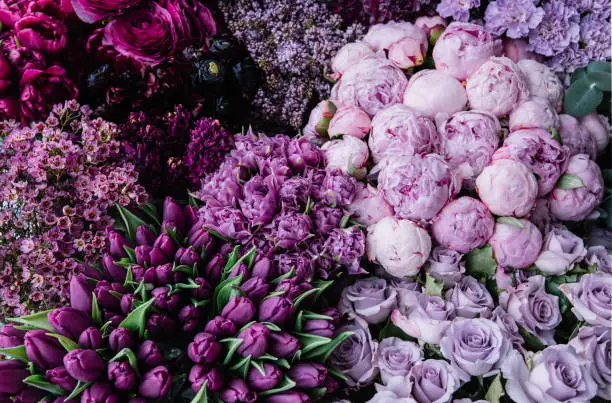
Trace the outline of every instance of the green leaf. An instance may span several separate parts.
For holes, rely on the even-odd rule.
[[[238,260],[239,252],[239,246],[235,246],[233,250],[228,256],[223,272],[223,279],[225,279],[228,273],[229,274],[230,273],[235,264]]]
[[[585,186],[583,182],[580,177],[574,174],[563,174],[559,179],[556,185],[556,188],[561,189],[569,189],[580,188]]]
[[[210,303],[210,300],[207,299],[199,301],[193,300],[192,301],[193,305],[197,308],[203,307]]]
[[[493,276],[495,274],[497,267],[497,263],[493,257],[491,246],[487,244],[484,247],[470,251],[466,256],[466,268],[468,273],[473,276],[479,278],[485,277],[485,278]]]
[[[77,397],[86,389],[91,385],[91,382],[86,382],[78,381],[77,385],[75,388],[68,397],[65,398],[65,401],[69,401],[76,398]]]
[[[203,229],[204,229],[208,232],[213,236],[219,239],[225,241],[223,242],[227,242],[230,240],[216,231],[212,229],[204,227]]]
[[[301,350],[304,354],[319,347],[327,344],[333,341],[331,339],[326,337],[315,335],[298,332],[294,333],[294,334],[300,341],[302,345],[302,349]]]
[[[333,280],[326,281],[320,280],[318,281],[313,281],[312,283],[314,287],[318,290],[316,294],[314,299],[315,301],[321,296],[323,292],[333,284]]]
[[[310,311],[302,310],[304,311],[300,311],[303,313],[303,318],[307,320],[312,320],[316,319],[325,320],[333,320],[333,318],[329,316],[315,313]]]
[[[599,90],[604,91],[611,92],[612,80],[611,62],[601,62],[597,61],[595,62],[591,62],[587,67],[587,76],[589,81],[594,84]]]
[[[303,330],[303,315],[305,311],[304,310],[300,310],[296,316],[295,325],[294,324],[295,331],[300,332],[304,331]]]
[[[227,354],[224,360],[224,365],[228,365],[232,358],[235,353],[244,340],[237,338],[227,338],[229,339],[224,339],[220,341],[226,343],[230,343],[229,345]]]
[[[228,264],[226,264],[226,274],[228,274],[241,263],[244,262],[250,268],[254,261],[256,255],[256,251],[257,251],[256,247],[252,247],[247,253],[238,259],[234,261],[232,265],[227,268],[229,263],[230,263],[230,259],[228,257]],[[237,246],[232,253],[237,252],[238,246]],[[230,254],[230,258],[232,257]]]
[[[0,348],[0,355],[11,358],[16,359],[25,363],[29,362],[26,351],[25,346],[21,344],[21,346],[12,347],[8,348]]]
[[[262,301],[273,297],[280,296],[286,293],[287,292],[283,289],[279,289],[279,290],[273,292],[265,296]]]
[[[208,403],[207,388],[207,382],[209,381],[205,381],[200,389],[193,399],[192,399],[190,403]]]
[[[564,101],[564,105],[565,113],[577,117],[584,116],[594,111],[603,100],[603,92],[597,88],[597,85],[589,80],[588,76],[585,76],[572,83],[568,89]]]
[[[260,355],[259,360],[261,360],[278,361],[280,360],[276,357],[269,354],[265,354],[261,356]]]
[[[346,228],[348,224],[351,217],[351,214],[347,214],[349,215],[344,215],[340,223],[339,227],[342,228]]]
[[[69,352],[80,348],[78,344],[72,340],[64,336],[58,334],[52,333],[47,333],[47,335],[56,338],[63,347]]]
[[[181,272],[191,276],[193,272],[193,268],[186,265],[179,265],[174,267],[173,267],[172,271],[175,272]]]
[[[250,367],[251,356],[250,355],[242,359],[237,363],[229,368],[230,371],[234,371],[239,372],[242,378],[246,378],[248,374],[248,371]]]
[[[519,332],[523,337],[525,341],[525,348],[532,351],[538,351],[542,350],[546,347],[537,336],[528,331],[523,327],[519,325]]]
[[[125,250],[128,255],[128,256],[130,263],[134,264],[138,263],[137,262],[135,251],[134,249],[126,245],[123,245],[123,249]]]
[[[146,302],[145,302],[139,306],[129,313],[126,317],[119,325],[119,327],[123,327],[130,330],[137,332],[143,338],[146,325],[146,315],[149,309],[155,300],[152,299]]]
[[[278,332],[282,330],[280,327],[273,323],[269,322],[263,322],[261,323],[269,329],[269,330]]]
[[[433,277],[427,273],[426,277],[426,281],[425,285],[426,289],[426,294],[432,296],[437,296],[441,297],[443,289],[444,283],[443,281],[438,281]]]
[[[126,278],[123,285],[125,287],[127,287],[132,286],[134,283],[133,273],[131,267],[131,266],[127,268],[127,271]]]
[[[332,367],[328,368],[328,373],[336,377],[345,382],[349,379],[343,374],[339,371],[334,368],[330,368]]]
[[[318,292],[320,290],[317,288],[313,288],[303,293],[294,299],[294,302],[293,302],[295,310],[298,310],[301,305],[305,302],[308,297]]]
[[[53,309],[44,311],[29,315],[23,316],[16,318],[9,318],[8,321],[34,327],[36,328],[53,332],[54,328],[50,324],[47,317],[49,313],[53,311]]]
[[[265,370],[263,364],[258,361],[254,361],[252,360],[250,364],[258,370],[261,374],[265,376]]]
[[[308,195],[307,203],[306,205],[304,214],[309,215],[311,211],[315,204],[315,203]]]
[[[62,396],[67,392],[62,388],[54,384],[49,382],[44,376],[40,375],[32,375],[22,380],[22,382],[33,387],[46,391],[53,394],[57,396]]]
[[[513,226],[521,229],[525,227],[524,226],[522,222],[518,218],[514,217],[498,217],[496,220],[497,223],[505,224]]]
[[[578,80],[582,78],[587,76],[586,68],[584,67],[582,68],[576,69],[571,75],[570,79],[570,83],[573,83]]]
[[[159,219],[159,214],[157,209],[155,205],[154,204],[150,202],[140,206],[140,209],[149,217],[154,221],[157,227],[161,227],[161,222]]]
[[[116,203],[116,207],[121,217],[126,230],[126,235],[131,241],[135,240],[136,229],[142,225],[149,227],[147,223],[139,217],[131,212],[120,204]]]
[[[354,332],[348,331],[339,334],[328,344],[318,348],[309,354],[305,354],[305,358],[321,357],[320,361],[325,362],[338,346],[348,338],[354,334]]]
[[[562,139],[558,131],[553,127],[552,127],[548,130],[551,134],[552,138],[562,144]]]
[[[294,277],[295,275],[295,269],[296,268],[292,267],[289,272],[286,273],[272,280],[271,283],[275,285],[278,285],[282,280]]]
[[[235,287],[239,286],[242,280],[243,275],[241,273],[239,276],[226,279],[222,282],[215,288],[214,299],[216,303],[216,309],[220,312],[223,308],[229,301],[231,297],[234,293],[233,291]]]
[[[498,373],[493,380],[488,389],[485,396],[485,400],[491,403],[500,403],[501,397],[505,395],[504,388],[501,381],[501,373]]]
[[[284,358],[280,359],[279,358],[276,362],[276,365],[282,368],[287,369],[287,370],[291,368],[291,367],[288,361]]]
[[[122,350],[118,352],[115,356],[110,359],[110,362],[120,361],[126,358],[128,362],[137,375],[139,375],[138,370],[138,362],[134,353],[130,348],[123,348]]]
[[[284,375],[283,379],[280,384],[277,388],[258,393],[259,396],[267,396],[275,394],[289,390],[295,387],[296,383],[288,377]]]

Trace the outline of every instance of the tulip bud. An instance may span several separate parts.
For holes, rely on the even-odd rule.
[[[256,309],[254,305],[249,298],[243,297],[232,297],[226,306],[222,309],[221,316],[222,316],[230,320],[238,326],[242,326],[246,324],[252,320],[255,315]]]
[[[147,323],[147,330],[151,333],[152,338],[157,339],[164,339],[171,336],[176,327],[175,321],[170,317],[166,315],[158,314],[152,314]]]
[[[222,349],[221,344],[216,341],[216,337],[211,334],[203,332],[196,335],[193,342],[189,343],[188,348],[188,355],[191,360],[196,363],[213,363],[219,356]]]
[[[81,333],[78,339],[79,346],[85,349],[93,349],[93,350],[101,348],[102,344],[102,335],[99,329],[95,327],[88,327]]]
[[[253,367],[250,368],[248,374],[248,382],[251,388],[260,391],[264,391],[272,389],[276,387],[282,377],[282,373],[278,367],[272,364],[266,362],[263,363],[264,373],[263,375],[257,368]]]
[[[57,333],[72,339],[77,339],[80,335],[91,323],[91,317],[83,312],[71,307],[63,307],[54,310],[48,314],[48,321]]]
[[[114,258],[118,260],[123,257],[128,257],[128,253],[124,250],[124,246],[130,246],[126,238],[121,234],[117,231],[111,228],[107,228],[106,234],[109,242],[109,247],[110,253]]]
[[[113,312],[104,312],[103,318],[104,322],[105,323],[110,322],[110,324],[111,328],[115,328],[118,327],[125,317],[119,314],[117,314]]]
[[[168,259],[172,259],[177,249],[175,244],[171,237],[167,233],[162,233],[155,241],[153,245],[153,249],[158,248],[164,255]]]
[[[313,319],[305,322],[303,326],[303,332],[320,336],[324,337],[333,338],[335,333],[335,328],[331,321],[323,319]]]
[[[186,219],[184,214],[180,206],[174,199],[170,197],[166,197],[163,204],[163,221],[171,222],[175,224],[177,231],[181,233],[184,233],[186,229]]]
[[[207,391],[216,392],[223,388],[224,384],[224,380],[222,371],[214,367],[210,369],[202,365],[195,365],[190,371],[189,380],[192,384],[191,386],[193,391],[197,393],[206,382],[206,387]]]
[[[127,314],[130,312],[135,309],[134,302],[135,297],[134,294],[124,294],[120,302],[121,311],[122,313]]]
[[[293,356],[300,348],[301,344],[297,338],[287,333],[283,332],[273,332],[269,335],[268,342],[268,352],[272,355],[278,358],[284,358]]]
[[[118,266],[114,264],[115,259],[109,254],[105,254],[102,260],[102,264],[105,271],[114,281],[120,282],[124,282],[126,277],[127,271],[122,267]]]
[[[243,262],[241,262],[233,268],[230,272],[228,276],[228,278],[238,277],[238,276],[242,275],[242,280],[245,280],[249,278],[250,274],[247,265]]]
[[[100,376],[106,367],[106,364],[102,358],[93,350],[76,349],[71,351],[63,357],[63,362],[66,369],[69,374],[78,381],[87,382],[92,382]]]
[[[256,258],[255,262],[251,270],[251,277],[261,277],[265,279],[276,275],[272,261],[267,257],[262,257],[258,259]]]
[[[267,400],[268,403],[309,403],[312,401],[308,395],[303,392],[297,391],[291,391],[287,392],[271,395]]]
[[[159,248],[156,247],[152,248],[149,254],[150,264],[153,266],[157,266],[164,265],[169,262],[170,258],[166,257],[166,254]]]
[[[60,366],[46,371],[45,375],[47,380],[53,384],[58,386],[67,391],[71,391],[75,388],[77,384],[77,380],[71,377],[64,366]]]
[[[263,301],[259,306],[258,315],[259,320],[263,322],[269,322],[277,324],[284,324],[294,315],[294,307],[292,302],[287,298],[278,296],[274,296]]]
[[[152,368],[161,364],[164,362],[163,354],[156,343],[150,340],[145,340],[138,348],[136,355],[139,363],[146,369]]]
[[[144,225],[141,225],[137,227],[135,238],[138,245],[143,245],[152,246],[156,239],[155,234],[149,227]]]
[[[237,327],[232,321],[221,316],[216,316],[206,324],[204,331],[219,337],[233,335],[237,332]]]
[[[46,392],[43,391],[43,390],[31,387],[29,387],[22,390],[18,395],[14,396],[13,403],[36,403],[45,397]]]
[[[292,277],[281,281],[276,288],[276,292],[283,291],[283,294],[279,295],[288,298],[292,300],[307,291],[312,289],[313,287],[310,283],[301,279],[297,277]]]
[[[168,263],[155,267],[155,279],[154,283],[160,286],[166,285],[174,281],[174,274],[181,274],[172,272],[172,265]]]
[[[9,393],[13,394],[18,393],[26,386],[22,381],[30,375],[23,363],[17,360],[5,360],[0,362],[0,393]]]
[[[164,398],[168,393],[172,379],[171,375],[166,367],[161,365],[153,368],[143,375],[139,387],[139,394],[146,398],[155,400]]]
[[[191,248],[179,248],[175,255],[175,262],[181,265],[185,265],[191,267],[195,264],[199,262],[199,255]]]
[[[185,332],[192,332],[197,328],[201,321],[201,310],[193,305],[187,305],[182,308],[179,312],[179,321],[183,324],[182,329]]]
[[[92,305],[92,295],[93,287],[89,283],[85,276],[81,274],[79,274],[72,277],[70,281],[70,302],[72,307],[88,314],[91,313]]]
[[[198,215],[198,210],[192,206],[188,205],[187,205],[183,208],[183,212],[185,217],[187,229],[188,229],[192,228],[199,218]]]
[[[205,278],[201,277],[195,277],[194,282],[200,286],[197,288],[191,289],[191,295],[198,300],[202,300],[210,298],[212,294],[212,288],[210,284]]]
[[[332,324],[337,325],[339,324],[342,319],[342,315],[337,309],[332,307],[328,307],[321,311],[321,315],[328,316],[332,318]]]
[[[126,360],[122,362],[110,362],[107,371],[108,379],[115,388],[119,390],[125,391],[129,391],[136,385],[137,381],[137,377],[134,371],[130,365]]]
[[[112,331],[109,337],[109,343],[110,349],[114,352],[118,352],[125,348],[130,348],[135,345],[135,338],[132,331],[128,329],[122,327],[118,327]]]
[[[222,391],[220,393],[221,400],[226,403],[236,403],[240,402],[249,403],[254,403],[257,399],[257,393],[249,389],[245,381],[241,379],[234,379],[229,382],[226,388]]]
[[[221,272],[223,268],[223,263],[224,259],[223,255],[218,253],[213,256],[209,261],[206,266],[204,272],[207,279],[213,284],[217,284],[221,277]]]
[[[62,365],[62,359],[66,352],[59,342],[55,337],[49,336],[47,331],[41,330],[30,330],[25,334],[24,343],[28,359],[43,369],[50,369]]]
[[[268,343],[267,339],[270,334],[270,330],[264,325],[259,323],[255,323],[239,333],[238,339],[244,340],[238,348],[237,352],[244,357],[251,355],[254,359],[265,354],[268,347]]]
[[[95,383],[83,392],[81,396],[81,402],[106,403],[120,403],[119,395],[115,394],[113,389],[109,383],[102,381],[100,381]]]
[[[243,293],[245,293],[248,298],[256,303],[262,300],[269,292],[269,285],[265,279],[261,277],[252,277],[242,284],[240,288]]]
[[[152,290],[151,296],[154,300],[153,305],[157,308],[163,311],[170,312],[176,310],[180,301],[180,297],[179,294],[171,294],[170,292],[171,290],[167,287],[159,287]]]
[[[110,311],[115,312],[119,312],[121,308],[120,305],[120,298],[118,298],[110,292],[123,292],[124,290],[120,284],[116,283],[110,283],[105,280],[98,282],[94,290],[98,302],[101,307]]]
[[[22,330],[16,329],[14,324],[6,324],[0,328],[0,348],[6,348],[15,347],[23,345],[24,339],[26,332]]]
[[[149,266],[151,263],[150,255],[152,248],[151,246],[146,245],[142,245],[135,248],[135,252],[136,258],[138,265],[143,266]]]
[[[288,371],[288,376],[295,382],[297,388],[316,388],[321,386],[324,382],[327,376],[327,370],[323,365],[316,363],[311,363],[303,362],[295,365]]]
[[[188,242],[194,249],[198,250],[203,249],[207,252],[211,250],[214,245],[214,241],[212,237],[209,232],[199,227],[194,226],[193,232],[189,234],[188,238]]]

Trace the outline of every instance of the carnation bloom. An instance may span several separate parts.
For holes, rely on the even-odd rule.
[[[495,229],[489,241],[493,249],[493,255],[498,265],[504,267],[525,268],[531,266],[536,260],[540,252],[542,245],[542,235],[538,228],[528,220],[522,219],[519,219],[506,222],[498,221],[495,225]]]
[[[560,122],[558,115],[547,99],[537,97],[533,97],[521,103],[510,113],[509,120],[509,127],[511,132],[522,129],[541,128],[546,130],[559,128]]]
[[[498,0],[490,2],[487,7],[484,18],[486,22],[485,26],[488,31],[500,37],[505,32],[508,37],[513,38],[520,38],[526,36],[530,30],[536,28],[543,18],[544,12],[541,7],[536,7],[532,0]]]
[[[403,103],[411,107],[420,113],[430,118],[434,118],[437,113],[444,113],[451,114],[461,110],[465,107],[467,100],[466,92],[460,82],[450,75],[444,72],[436,70],[423,70],[412,76],[403,95]]]
[[[531,96],[539,97],[548,100],[550,104],[559,112],[563,105],[563,100],[565,89],[559,78],[549,67],[534,60],[527,59],[518,61],[518,66],[522,72],[527,84],[527,87]]]

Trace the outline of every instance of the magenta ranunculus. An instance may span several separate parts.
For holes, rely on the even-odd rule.
[[[61,51],[66,47],[68,31],[63,21],[48,15],[41,13],[33,13],[27,15],[19,20],[15,25],[15,33],[16,37],[23,46],[41,52],[53,54]]]
[[[467,96],[464,88],[459,81],[450,75],[444,72],[436,70],[422,70],[412,76],[403,95],[403,103],[411,107],[420,113],[430,118],[434,119],[437,113],[444,113],[451,114],[459,111],[463,109],[467,103]]]
[[[75,84],[67,77],[67,73],[65,69],[58,65],[53,65],[45,70],[31,69],[25,70],[20,81],[21,90],[20,97],[20,109],[23,119],[36,120],[44,118],[54,104],[78,97],[79,91]]]
[[[104,18],[117,15],[123,12],[127,9],[135,6],[143,2],[143,0],[71,0],[72,5],[77,16],[83,21],[90,24],[98,21]]]
[[[511,219],[506,222],[498,221],[495,225],[495,229],[489,241],[493,249],[493,255],[498,264],[504,267],[525,268],[530,266],[536,261],[542,246],[542,235],[538,228],[528,220],[522,219]]]
[[[195,40],[203,44],[206,38],[215,35],[219,29],[211,11],[201,0],[162,0],[161,4],[170,14],[174,22],[177,32],[181,40],[189,44],[190,41]]]

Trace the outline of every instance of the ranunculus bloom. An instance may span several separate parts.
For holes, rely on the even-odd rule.
[[[544,241],[542,250],[535,263],[539,270],[547,274],[554,275],[560,275],[572,269],[576,263],[580,262],[586,255],[587,251],[585,248],[583,240],[564,227],[559,226],[551,229],[546,235]]]
[[[210,9],[201,0],[165,0],[163,5],[170,14],[180,37],[181,45],[191,45],[194,40],[202,45],[207,44],[206,40],[216,34],[220,30]]]
[[[363,178],[367,175],[367,170],[366,166],[369,158],[369,153],[367,144],[362,140],[356,137],[350,136],[345,136],[341,139],[337,139],[326,142],[321,148],[324,153],[327,168],[332,169],[337,169],[347,175],[353,176],[357,178]]]
[[[439,136],[439,145],[436,151],[453,167],[459,170],[463,179],[463,186],[473,189],[475,177],[490,163],[492,155],[498,147],[500,140],[501,127],[497,118],[489,113],[474,111],[460,111],[438,124]]]
[[[425,38],[425,33],[419,28],[409,22],[396,22],[392,21],[387,23],[374,25],[369,28],[368,32],[363,39],[374,51],[385,50],[389,50],[392,45],[406,37],[417,37],[420,33]]]
[[[593,273],[583,275],[578,283],[568,283],[562,284],[558,287],[567,297],[573,306],[572,311],[579,319],[593,325],[600,325],[608,327],[612,326],[612,275],[601,273]]]
[[[547,66],[534,60],[525,59],[517,62],[518,66],[522,72],[526,82],[530,95],[548,100],[553,107],[559,112],[562,108],[565,89],[559,77]]]
[[[523,129],[541,128],[547,130],[551,128],[559,129],[560,121],[557,113],[546,99],[537,97],[533,97],[528,100],[524,101],[511,112],[509,118],[509,127],[511,132]]]
[[[151,2],[128,13],[114,19],[105,26],[104,42],[108,42],[121,54],[142,63],[157,64],[162,63],[174,54],[179,39],[173,19],[168,11],[155,2]]]
[[[413,365],[423,359],[423,352],[418,344],[400,339],[395,337],[390,337],[382,340],[379,344],[377,354],[378,358],[377,365],[379,367],[382,381],[385,385],[392,377],[399,376],[407,376]]]
[[[584,326],[580,328],[578,333],[568,344],[573,347],[578,355],[591,363],[590,369],[590,373],[598,387],[598,396],[604,399],[609,399],[611,392],[611,386],[612,376],[611,372],[612,364],[612,358],[610,354],[611,347],[611,329],[607,326]]]
[[[76,14],[81,20],[89,24],[94,23],[106,17],[117,15],[130,7],[134,7],[143,1],[141,0],[114,0],[110,1],[106,0],[71,0],[72,5]]]
[[[417,402],[428,403],[436,403],[449,402],[452,398],[453,394],[460,386],[460,380],[450,364],[443,360],[428,359],[414,365],[410,372],[408,380],[412,385],[411,390],[411,394]]]
[[[341,78],[342,74],[350,68],[358,63],[363,59],[367,57],[374,57],[375,53],[369,45],[364,42],[352,42],[354,43],[349,43],[340,48],[336,54],[332,59],[331,64],[331,68],[333,72],[332,77],[337,79]]]
[[[438,246],[433,249],[428,259],[427,273],[438,281],[443,281],[445,288],[453,287],[463,276],[465,272],[465,265],[461,260],[464,255],[452,249],[448,249],[442,246]]]
[[[419,227],[414,223],[408,220],[401,220],[391,217],[385,217],[376,224],[369,227],[366,245],[367,254],[369,259],[379,264],[390,274],[396,277],[415,276],[425,262],[431,250],[431,240],[426,230]]]
[[[459,111],[463,109],[467,102],[467,96],[464,88],[459,81],[450,75],[444,72],[436,70],[422,70],[412,76],[403,95],[403,103],[411,107],[429,118],[434,118],[437,113],[444,113],[451,114]]]
[[[428,44],[428,40],[424,31],[419,28],[412,26],[411,32],[407,32],[403,38],[391,44],[388,49],[388,57],[391,62],[401,69],[406,69],[417,66],[422,64],[427,54]]]
[[[433,51],[433,56],[437,70],[444,71],[459,80],[465,80],[493,55],[494,57],[494,42],[490,34],[480,25],[462,22],[452,22],[444,31],[437,41]]]
[[[492,235],[495,224],[493,217],[485,205],[481,202],[470,197],[462,197],[447,204],[433,220],[431,231],[434,238],[438,243],[448,248],[464,253],[484,245]]]
[[[359,387],[371,383],[378,374],[378,369],[375,365],[377,345],[377,341],[372,339],[367,323],[359,318],[356,319],[344,326],[338,329],[338,333],[349,331],[354,332],[335,349],[330,357],[330,364],[348,378],[346,382],[350,385]]]
[[[487,318],[490,317],[494,304],[492,297],[486,287],[473,277],[469,276],[465,276],[452,288],[447,291],[445,295],[446,300],[452,302],[456,309],[457,316],[468,318],[473,318],[478,316]]]
[[[493,214],[501,216],[512,216],[521,217],[527,215],[534,205],[538,191],[538,186],[537,181],[531,170],[527,166],[520,162],[509,159],[502,159],[494,161],[491,165],[484,168],[480,175],[476,178],[476,190],[480,198]]]
[[[338,307],[339,311],[343,314],[348,314],[349,317],[359,316],[370,324],[377,324],[386,320],[393,309],[395,309],[397,302],[397,292],[394,288],[387,287],[387,282],[384,278],[369,277],[364,279],[358,280],[355,283],[344,288]]]
[[[513,132],[506,139],[503,146],[494,153],[493,160],[508,159],[519,161],[531,169],[534,174],[538,176],[538,197],[544,196],[552,191],[560,176],[567,168],[569,160],[569,149],[565,146],[561,145],[557,140],[553,139],[550,133],[543,129],[526,129]]]
[[[372,155],[373,160],[376,164],[387,157],[404,156],[433,152],[439,142],[436,128],[431,120],[421,115],[413,109],[405,105],[397,104],[378,112],[372,120],[372,128],[368,142]]]
[[[579,221],[585,219],[602,200],[604,194],[604,190],[602,174],[598,165],[594,162],[585,154],[579,154],[571,157],[565,175],[569,174],[578,177],[584,186],[567,189],[555,188],[550,195],[551,213],[560,220],[575,221]]]
[[[408,81],[403,72],[386,59],[382,58],[366,58],[346,71],[340,80],[332,90],[332,97],[344,104],[357,106],[371,116],[383,109],[394,104],[401,103]]]
[[[389,204],[393,206],[397,217],[405,219],[420,220],[428,220],[434,217],[448,201],[458,190],[460,184],[450,166],[436,153],[423,156],[419,155],[400,157],[388,160],[381,169],[378,179],[378,187]]]
[[[518,219],[516,222],[511,224],[499,222],[495,223],[495,229],[489,241],[493,249],[493,255],[499,266],[505,267],[524,268],[531,266],[537,258],[542,246],[542,235],[538,228],[528,220],[522,219]]]
[[[58,65],[53,65],[45,70],[31,69],[26,69],[23,74],[20,80],[21,93],[19,99],[22,118],[33,121],[44,118],[48,113],[52,105],[63,101],[67,99],[73,99],[77,98],[79,93],[78,89],[72,81],[67,77],[67,73],[65,69]]]
[[[597,149],[599,153],[603,152],[610,141],[611,131],[610,124],[607,117],[602,115],[598,115],[595,111],[579,119],[582,127],[591,134],[597,145]]]
[[[366,185],[360,182],[357,185],[358,189],[355,194],[355,197],[351,203],[344,208],[352,214],[352,218],[357,222],[363,225],[368,226],[375,224],[383,218],[394,215],[393,208],[385,200],[381,192],[371,185]]]
[[[46,53],[53,54],[60,52],[66,47],[68,31],[63,21],[43,13],[31,13],[18,20],[15,26],[15,34],[20,43],[27,48]]]
[[[371,123],[370,117],[358,107],[351,105],[338,109],[329,122],[328,135],[331,137],[342,135],[351,136],[362,139],[370,132]]]
[[[499,326],[491,320],[482,318],[456,319],[446,331],[440,343],[441,352],[451,363],[452,367],[463,381],[469,381],[472,376],[482,376],[492,372],[501,365],[512,347],[510,341],[506,339]]]
[[[13,119],[17,120],[19,116],[20,112],[18,103],[15,97],[9,96],[0,98],[0,119],[4,120],[8,120]]]
[[[520,325],[528,331],[536,336],[544,343],[548,345],[555,344],[554,338],[553,338],[555,330],[561,321],[561,316],[557,296],[549,294],[545,291],[545,278],[539,274],[531,277],[526,281],[500,294],[499,298],[500,304],[516,321]]]
[[[593,161],[597,155],[597,144],[595,139],[587,129],[581,125],[579,121],[575,117],[565,114],[559,115],[560,121],[560,126],[559,133],[563,144],[568,147],[570,151],[570,155],[583,154],[587,154]]]
[[[488,61],[481,65],[479,69],[470,76],[467,81],[466,91],[471,108],[486,111],[491,113],[498,117],[505,116],[518,104],[529,96],[529,92],[525,80],[521,71],[516,64],[509,59],[504,57],[493,57]]]

